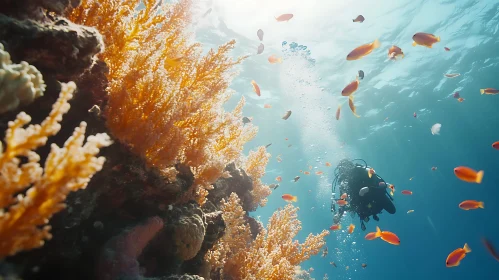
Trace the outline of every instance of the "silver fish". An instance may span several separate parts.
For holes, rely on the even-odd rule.
[[[248,117],[244,117],[242,118],[243,124],[245,124],[252,122],[251,121]]]
[[[257,54],[259,54],[263,53],[264,49],[264,46],[262,42],[258,47],[257,52]]]
[[[282,119],[287,120],[291,115],[292,111],[290,110],[286,112],[286,113],[282,118]]]
[[[450,78],[454,78],[460,76],[460,74],[458,73],[452,73],[448,74],[444,74],[445,77]]]
[[[260,29],[257,31],[257,35],[260,41],[264,40],[263,39],[264,33],[262,29]]]

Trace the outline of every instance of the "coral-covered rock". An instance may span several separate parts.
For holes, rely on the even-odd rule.
[[[40,21],[46,20],[50,18],[45,11],[54,13],[58,15],[62,15],[74,8],[80,5],[81,0],[3,0],[0,6],[0,13],[2,13],[14,17],[22,19],[32,19]]]
[[[49,75],[53,76],[60,81],[65,82],[75,79],[79,75],[93,65],[96,59],[96,55],[101,52],[104,48],[102,37],[96,29],[89,27],[76,25],[65,19],[61,19],[55,22],[41,23],[30,20],[24,20],[22,21],[0,14],[0,39],[4,44],[5,49],[10,53],[11,57],[14,62],[25,61],[30,64],[33,65],[45,75]]]
[[[251,177],[248,176],[243,169],[238,169],[234,163],[232,163],[226,166],[225,171],[228,171],[231,177],[227,178],[219,178],[213,185],[213,190],[210,190],[209,194],[207,197],[208,201],[211,201],[218,209],[221,201],[223,198],[227,198],[232,192],[236,193],[241,201],[241,204],[245,212],[251,211],[252,207],[252,198],[251,191],[253,187]]]
[[[251,233],[253,239],[257,238],[256,237],[264,228],[263,224],[252,217],[251,217],[247,215],[244,217],[246,223],[249,224]]]
[[[182,275],[173,275],[159,279],[157,280],[204,280],[204,278],[196,275],[191,275],[186,274]]]

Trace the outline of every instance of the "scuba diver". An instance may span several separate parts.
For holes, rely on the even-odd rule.
[[[331,212],[335,213],[333,220],[334,224],[338,224],[345,211],[349,211],[356,214],[360,217],[361,227],[363,231],[367,229],[364,222],[368,222],[371,215],[375,221],[379,221],[378,215],[384,210],[391,214],[395,213],[396,209],[393,203],[393,197],[387,191],[387,183],[381,177],[374,173],[374,171],[364,160],[358,159],[351,161],[347,159],[343,159],[339,163],[334,172],[335,176],[332,186],[332,197]],[[338,192],[340,196],[346,193],[349,199],[348,205],[343,206],[336,205],[339,198],[335,197]],[[353,163],[358,160],[363,161],[364,165]]]

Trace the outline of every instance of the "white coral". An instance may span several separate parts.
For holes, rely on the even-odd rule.
[[[31,103],[35,99],[43,95],[46,87],[41,73],[33,66],[23,61],[19,64],[13,64],[10,58],[10,54],[4,50],[4,46],[0,42],[0,114],[17,108],[20,104],[25,105]]]

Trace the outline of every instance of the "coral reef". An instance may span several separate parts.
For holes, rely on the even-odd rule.
[[[46,87],[45,83],[41,74],[36,68],[23,61],[19,64],[12,64],[9,53],[4,51],[4,47],[0,42],[0,114],[17,108],[20,104],[25,105],[31,103],[37,98],[43,95]]]
[[[222,105],[231,97],[231,92],[227,90],[231,79],[234,75],[233,66],[241,62],[243,58],[233,60],[227,55],[234,46],[234,40],[203,56],[201,46],[189,43],[186,26],[190,23],[191,0],[182,0],[175,4],[171,4],[164,1],[142,1],[144,8],[137,9],[141,1],[135,0],[122,1],[118,6],[111,1],[102,3],[94,0],[87,0],[71,13],[70,19],[77,23],[95,27],[101,32],[106,42],[106,49],[101,56],[109,68],[108,81],[109,103],[106,111],[108,127],[113,135],[129,146],[133,152],[143,157],[149,165],[153,166],[166,173],[168,169],[177,162],[187,165],[192,169],[196,181],[183,196],[183,203],[194,198],[200,205],[204,203],[211,185],[221,176],[226,165],[238,159],[245,143],[255,136],[256,128],[250,125],[242,126],[242,110],[244,103],[243,98],[232,112],[224,112]],[[102,18],[112,18],[112,21],[103,21]]]

